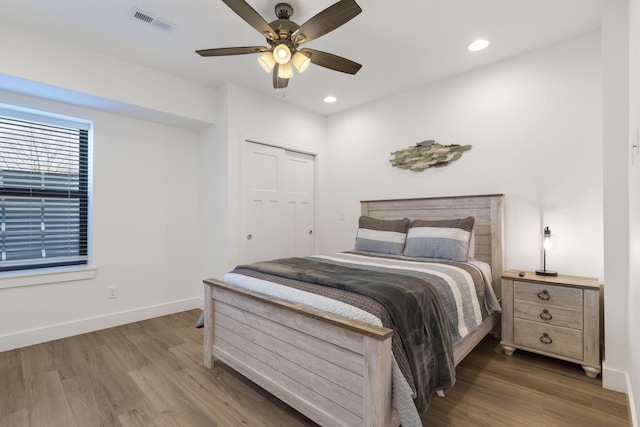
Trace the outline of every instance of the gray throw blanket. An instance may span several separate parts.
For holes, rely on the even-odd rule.
[[[417,392],[414,402],[419,413],[424,413],[427,409],[434,391],[447,389],[455,384],[455,370],[452,345],[447,318],[439,295],[433,286],[424,280],[400,273],[393,273],[374,271],[322,262],[306,258],[287,258],[279,260],[260,262],[249,265],[238,266],[237,269],[246,269],[354,292],[374,299],[384,305],[393,320],[395,328],[401,339],[410,363]]]

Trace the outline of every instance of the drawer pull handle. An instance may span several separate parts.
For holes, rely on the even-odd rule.
[[[547,301],[551,298],[547,290],[543,290],[543,291],[537,294],[538,298],[542,300]]]
[[[542,313],[540,313],[539,317],[544,320],[551,320],[552,318],[552,316],[547,309],[544,309]]]
[[[549,337],[548,333],[543,333],[543,334],[540,338],[540,342],[542,342],[544,344],[550,344],[553,342],[551,338],[552,337]]]

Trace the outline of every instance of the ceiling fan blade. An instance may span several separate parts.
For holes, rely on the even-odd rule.
[[[311,63],[333,70],[349,74],[355,74],[361,69],[362,65],[342,57],[325,52],[312,49],[305,48],[300,50],[300,52],[306,55],[310,58]]]
[[[250,25],[261,33],[262,35],[271,40],[275,40],[279,37],[265,19],[257,12],[244,0],[222,0],[225,4]]]
[[[269,48],[261,46],[249,46],[247,47],[239,47],[219,48],[199,50],[195,52],[204,57],[219,56],[239,55],[246,54],[250,54],[264,52],[269,50]]]
[[[288,85],[289,79],[285,79],[281,78],[278,77],[278,70],[279,64],[276,64],[276,65],[273,70],[273,85],[274,89],[283,89],[287,87]]]
[[[296,43],[301,44],[317,38],[339,27],[349,21],[362,12],[362,10],[354,0],[341,0],[320,12],[301,25],[292,38]]]

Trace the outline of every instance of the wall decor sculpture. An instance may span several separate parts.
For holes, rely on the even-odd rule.
[[[420,172],[431,167],[443,167],[460,158],[464,152],[470,150],[472,146],[467,144],[463,146],[454,144],[448,145],[444,145],[437,143],[433,140],[427,140],[410,147],[391,153],[393,157],[390,161],[391,165],[403,169],[408,169],[415,172]]]

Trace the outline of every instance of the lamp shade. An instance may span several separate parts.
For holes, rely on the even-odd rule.
[[[293,71],[292,67],[290,63],[285,63],[287,64],[283,64],[279,65],[278,70],[278,77],[284,79],[288,79],[293,77]]]
[[[547,270],[546,265],[546,261],[547,251],[551,248],[552,242],[551,238],[552,238],[551,230],[547,226],[543,231],[543,241],[542,243],[543,249],[542,253],[543,257],[543,270],[537,270],[534,272],[538,275],[549,276],[557,276],[558,274],[556,271]]]
[[[544,231],[543,243],[543,247],[546,251],[547,250],[551,249],[552,240],[551,239],[551,232],[549,228],[550,227],[546,227]]]
[[[288,64],[291,59],[291,52],[287,45],[283,44],[278,44],[273,50],[273,56],[275,60],[278,64]]]
[[[300,73],[304,72],[307,69],[311,62],[309,57],[308,57],[304,54],[300,52],[296,52],[293,56],[292,61],[296,68]]]
[[[258,61],[261,66],[267,73],[271,72],[274,67],[276,63],[275,59],[272,53],[271,52],[267,52],[258,58]]]

